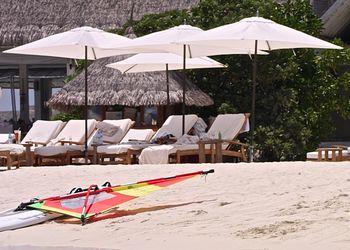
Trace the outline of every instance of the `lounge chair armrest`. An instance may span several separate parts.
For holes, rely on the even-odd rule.
[[[60,141],[61,145],[67,144],[72,145],[79,145],[81,144],[68,140],[69,141],[65,140],[60,140],[59,143]]]
[[[213,144],[220,141],[220,142],[224,143],[228,143],[232,145],[236,145],[246,147],[250,146],[247,144],[239,142],[241,141],[235,140],[222,140],[214,139],[212,140],[200,140],[199,139],[198,144]]]
[[[41,146],[46,146],[46,143],[37,142],[33,141],[28,141],[24,143],[21,143],[22,145],[26,147],[27,146],[29,145],[29,147],[34,146],[32,145],[36,146],[40,145]]]
[[[23,145],[25,147],[30,147],[36,144],[33,142],[24,142],[26,143],[21,143],[21,145]]]

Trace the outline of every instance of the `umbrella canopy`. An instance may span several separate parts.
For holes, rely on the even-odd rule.
[[[111,33],[95,28],[84,26],[61,33],[46,37],[42,39],[20,46],[4,51],[4,53],[49,56],[65,58],[94,60],[99,58],[111,56],[111,51],[105,50],[102,48],[108,48],[112,46],[116,46],[127,43],[131,39],[115,34]],[[127,54],[128,52],[124,51],[114,50],[114,54]],[[85,56],[85,47],[87,47],[87,56]]]
[[[156,32],[134,39],[129,43],[124,45],[120,45],[117,49],[123,49],[132,50],[133,52],[140,53],[168,52],[184,56],[183,57],[183,70],[187,69],[186,68],[186,58],[187,56],[191,57],[195,54],[219,54],[222,52],[222,48],[214,45],[209,46],[205,45],[187,46],[187,44],[181,42],[182,40],[201,33],[204,32],[202,29],[188,25],[180,25],[162,31]],[[231,54],[250,54],[252,50],[250,49],[237,49],[229,48]],[[185,116],[185,95],[186,89],[184,84],[183,89],[183,105],[182,109],[183,117],[183,132],[184,134]],[[226,47],[224,51],[228,50]]]
[[[317,38],[291,28],[279,24],[270,20],[259,17],[253,17],[249,18],[245,18],[238,22],[221,26],[181,40],[179,44],[187,43],[190,47],[201,46],[220,46],[222,49],[220,54],[231,54],[230,50],[235,48],[240,49],[250,49],[254,50],[253,76],[252,97],[251,124],[251,141],[250,160],[253,160],[254,126],[255,128],[255,93],[256,83],[257,55],[258,50],[263,50],[267,51],[279,49],[305,48],[332,49],[341,49],[341,47],[335,45]],[[211,53],[202,53],[198,51],[193,51],[192,56],[219,55]]]
[[[117,47],[111,46],[108,50],[112,51],[116,50],[117,52],[122,49],[126,49],[135,53],[166,53],[168,52],[180,55],[184,54],[188,57],[197,57],[197,55],[213,55],[225,53],[228,49],[231,54],[253,54],[255,50],[244,48],[223,48],[219,46],[213,45],[208,46],[207,44],[192,46],[186,43],[182,43],[181,41],[204,32],[202,29],[189,25],[180,25],[165,30],[156,32],[137,38],[136,38],[129,42],[123,44],[119,44]],[[259,51],[260,54],[268,54],[264,52]]]
[[[118,45],[126,42],[130,40],[128,38],[107,32],[94,28],[85,26],[85,27],[76,28],[68,31],[50,36],[12,49],[4,51],[4,53],[8,53],[32,55],[50,56],[77,59],[84,59],[85,61],[85,104],[84,114],[85,118],[85,153],[87,158],[87,111],[88,95],[87,72],[87,60],[93,60],[98,58],[107,57],[111,55],[109,51],[101,50],[104,48]],[[114,54],[125,54],[128,52],[115,50]]]
[[[161,72],[151,72],[127,74],[123,74],[119,71],[105,66],[112,63],[125,59],[127,56],[115,56],[111,57],[98,59],[88,67],[88,82],[89,92],[88,105],[115,105],[136,106],[159,105],[167,105],[167,89],[165,84],[166,78],[165,74]],[[180,73],[176,72],[170,72],[169,77],[169,88],[170,104],[182,103],[182,88],[183,80],[185,79],[186,88],[188,91],[186,97],[186,105],[194,106],[208,106],[213,104],[213,100]],[[53,108],[61,110],[68,110],[75,106],[84,106],[84,74],[83,72],[69,82],[57,93],[50,98],[48,105]]]
[[[178,55],[170,53],[142,53],[135,55],[121,61],[105,65],[108,67],[117,69],[123,73],[149,72],[154,71],[166,71],[166,69],[171,70],[178,70],[183,68],[183,58]],[[189,69],[212,68],[222,68],[226,66],[208,57],[201,57],[199,58],[191,58],[186,60],[186,68]]]
[[[195,34],[191,37],[184,38],[178,43],[181,44],[186,43],[189,47],[202,46],[211,46],[221,47],[221,54],[233,54],[229,51],[233,49],[244,49],[255,50],[255,42],[258,41],[257,49],[265,51],[280,49],[303,48],[337,49],[341,49],[341,47],[314,37],[302,32],[277,23],[271,20],[260,17],[251,17],[249,18],[245,18],[235,23],[225,25],[200,33]],[[214,55],[218,55],[218,53],[212,53],[209,51],[203,52],[196,50],[192,50],[192,57]]]

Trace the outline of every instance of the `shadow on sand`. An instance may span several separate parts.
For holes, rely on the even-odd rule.
[[[88,219],[86,223],[99,221],[108,219],[117,218],[133,215],[139,214],[141,213],[157,211],[166,209],[178,207],[185,206],[193,204],[200,204],[210,200],[205,200],[207,201],[199,201],[183,203],[178,204],[162,205],[154,206],[150,207],[133,209],[129,210],[118,210],[118,207],[112,209],[107,212]],[[58,218],[60,219],[55,219],[55,222],[59,223],[72,224],[81,224],[81,221],[79,219],[73,218],[66,216],[62,217]]]

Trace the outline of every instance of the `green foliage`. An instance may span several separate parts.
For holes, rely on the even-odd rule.
[[[227,103],[222,103],[218,109],[218,113],[223,114],[230,114],[235,113],[237,112],[236,108],[234,108],[231,104]]]
[[[259,159],[266,161],[291,160],[304,159],[307,150],[314,150],[318,143],[332,133],[332,127],[331,114],[336,113],[345,118],[350,117],[350,101],[348,96],[350,85],[350,74],[344,70],[344,65],[350,64],[350,50],[329,50],[297,49],[295,50],[279,50],[270,52],[268,56],[258,56],[258,62],[256,104],[256,122],[255,141]],[[183,23],[184,19],[191,25],[207,29],[234,22],[246,17],[255,16],[259,11],[259,16],[267,18],[279,23],[318,37],[322,29],[322,22],[314,13],[308,0],[288,0],[278,4],[276,0],[202,0],[198,6],[190,11],[172,11],[156,15],[144,16],[134,27],[138,36],[165,29]],[[229,66],[225,69],[216,69],[194,70],[186,72],[193,82],[214,99],[215,105],[203,109],[193,108],[189,112],[197,112],[204,117],[228,111],[232,107],[238,112],[247,113],[251,110],[252,63],[251,59],[245,55],[214,56],[213,58]],[[337,39],[334,43],[342,45],[341,41]]]
[[[188,21],[188,14],[186,10],[172,10],[174,11],[170,11],[159,14],[152,14],[144,16],[142,19],[133,26],[134,28],[135,33],[139,36],[145,35],[154,32],[163,30],[173,26],[175,26],[183,24]]]
[[[73,74],[69,75],[65,77],[65,82],[68,82],[72,80],[83,71],[85,66],[84,65],[85,61],[83,60],[76,60],[76,67]],[[87,67],[90,67],[88,66],[94,62],[92,61],[87,61]]]
[[[82,110],[74,110],[76,111],[68,112],[62,112],[55,115],[52,119],[53,120],[60,120],[66,122],[73,119],[83,119],[83,114]]]

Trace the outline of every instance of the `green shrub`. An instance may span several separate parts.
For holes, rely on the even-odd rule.
[[[232,106],[232,104],[226,103],[222,103],[218,109],[218,113],[221,114],[230,114],[237,113],[237,109]]]
[[[66,122],[70,120],[77,119],[83,119],[83,112],[79,110],[78,111],[68,112],[62,112],[55,115],[52,119],[53,120],[61,120]]]

